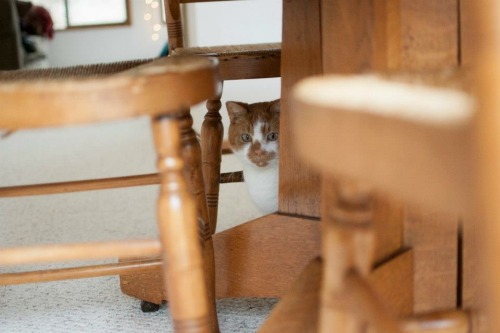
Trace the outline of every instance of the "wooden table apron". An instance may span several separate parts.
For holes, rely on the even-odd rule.
[[[295,152],[289,129],[288,99],[292,86],[302,78],[325,73],[355,73],[369,70],[400,69],[417,70],[459,65],[459,3],[455,0],[403,0],[395,1],[385,0],[363,1],[341,0],[283,0],[282,81],[282,110],[281,115],[279,213],[267,216],[215,235],[214,240],[216,255],[217,297],[280,297],[310,259],[319,254],[319,219],[321,207],[322,187],[324,195],[328,196],[328,185],[299,159]],[[377,251],[379,263],[406,248],[413,247],[415,260],[413,282],[409,284],[414,296],[414,312],[455,307],[457,303],[457,290],[458,218],[435,214],[415,208],[407,208],[395,202],[380,198],[379,202],[385,215],[381,217],[378,229],[382,240]],[[129,295],[155,302],[162,298],[157,275],[153,272],[130,276],[122,276],[122,290]]]

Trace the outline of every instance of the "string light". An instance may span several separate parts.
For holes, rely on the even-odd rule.
[[[147,21],[152,21],[153,19],[153,15],[159,7],[160,9],[160,4],[158,0],[145,0],[145,3],[148,9],[146,13],[145,15],[144,13],[144,20]],[[154,22],[151,22],[151,30],[152,28],[151,40],[155,42],[159,40],[160,40],[160,33],[159,33],[162,29],[162,25],[158,23]],[[156,19],[153,20],[156,21]]]

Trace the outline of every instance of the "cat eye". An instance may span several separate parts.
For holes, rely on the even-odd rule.
[[[252,140],[252,138],[250,134],[246,133],[241,135],[241,140],[244,142],[251,142]]]
[[[271,133],[267,135],[267,140],[270,141],[276,141],[278,138],[278,133],[274,132],[271,132]]]

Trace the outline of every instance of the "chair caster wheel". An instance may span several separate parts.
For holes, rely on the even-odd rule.
[[[155,312],[159,310],[160,309],[160,305],[146,301],[141,301],[141,308],[142,312],[147,313],[151,312]]]

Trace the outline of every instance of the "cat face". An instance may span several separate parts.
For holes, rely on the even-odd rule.
[[[279,146],[279,122],[280,100],[276,100],[271,102],[265,102],[249,104],[239,102],[227,101],[226,105],[231,123],[229,129],[229,142],[234,153],[245,163],[249,163],[255,166],[263,168],[271,164],[276,164],[278,160]]]

